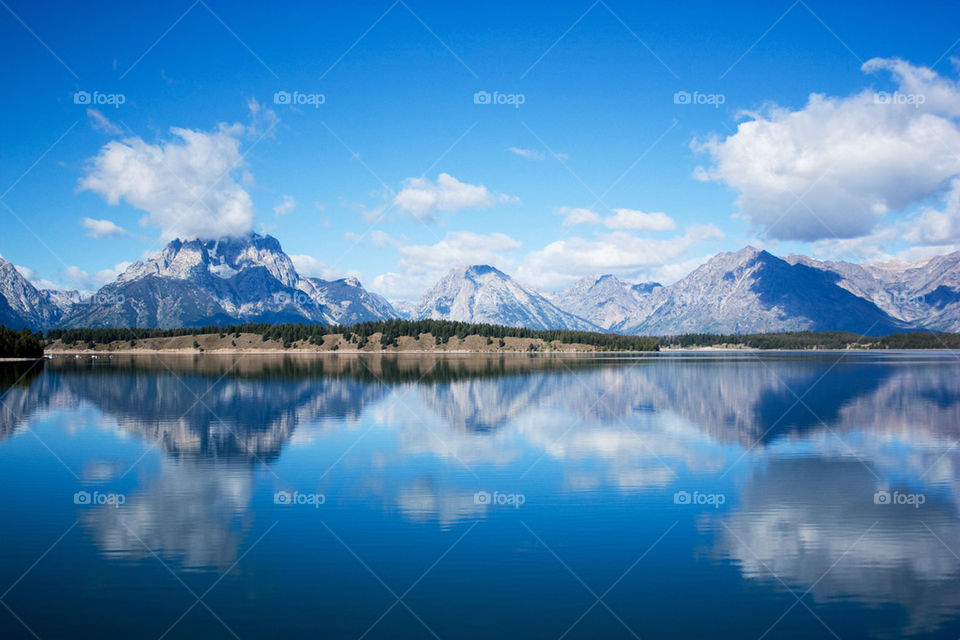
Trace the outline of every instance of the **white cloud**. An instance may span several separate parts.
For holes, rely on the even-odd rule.
[[[68,266],[59,273],[61,279],[66,283],[65,287],[55,287],[62,288],[77,289],[83,291],[91,291],[96,290],[113,281],[133,263],[125,261],[117,264],[113,267],[99,270],[91,276],[88,272],[75,265]]]
[[[417,301],[439,278],[431,274],[422,273],[416,274],[389,272],[376,276],[371,284],[369,289],[391,300],[410,301]]]
[[[812,253],[821,258],[852,260],[858,262],[881,262],[892,260],[911,262],[960,250],[960,177],[952,179],[950,188],[939,207],[926,205],[907,216],[887,224],[880,224],[870,233],[857,238],[845,239],[829,238],[812,243]],[[910,245],[903,249],[904,242]]]
[[[684,234],[668,238],[656,238],[641,237],[622,231],[611,232],[591,240],[576,237],[559,240],[527,255],[517,274],[519,280],[550,290],[564,287],[584,276],[611,273],[635,280],[639,273],[671,275],[664,267],[681,259],[692,248],[704,241],[721,238],[723,234],[714,225],[693,225],[685,229]]]
[[[395,197],[394,204],[409,212],[415,217],[424,221],[431,220],[435,211],[454,212],[463,209],[484,209],[499,203],[512,201],[516,198],[500,194],[494,194],[482,185],[474,185],[461,182],[449,174],[441,173],[435,183],[426,178],[409,178],[404,181],[404,187]]]
[[[950,189],[941,208],[931,207],[923,207],[905,231],[904,238],[910,243],[920,245],[943,245],[960,241],[960,177],[954,177],[951,183]]]
[[[667,214],[660,212],[647,213],[642,211],[622,208],[613,209],[613,216],[602,216],[590,209],[582,208],[565,208],[560,208],[560,212],[564,217],[563,226],[586,225],[602,225],[612,229],[642,231],[664,231],[676,229],[676,223]]]
[[[511,254],[522,247],[520,242],[503,233],[481,234],[461,231],[447,233],[443,239],[431,245],[402,245],[398,247],[401,256],[398,262],[401,273],[392,272],[376,276],[370,288],[388,297],[404,299],[416,299],[448,271],[456,266],[478,264],[489,264],[509,273],[517,265]]]
[[[30,268],[25,266],[13,264],[14,268],[26,279],[32,281],[36,275],[34,271]],[[0,259],[2,259],[2,255],[0,255]]]
[[[301,276],[318,278],[325,280],[335,280],[343,277],[339,271],[327,263],[309,255],[301,254],[292,254],[289,256],[296,270]]]
[[[86,271],[75,265],[71,265],[62,270],[60,274],[62,278],[69,282],[72,285],[78,288],[89,289],[90,278],[88,273]]]
[[[537,161],[544,160],[546,156],[543,152],[539,151],[515,147],[512,146],[507,148],[508,151],[520,157],[530,160],[535,160]]]
[[[960,171],[960,125],[960,85],[927,68],[914,66],[899,59],[877,59],[864,63],[863,72],[887,71],[895,81],[896,92],[875,92],[869,89],[845,98],[812,94],[803,109],[770,108],[748,115],[735,134],[692,143],[694,150],[710,154],[712,166],[695,170],[695,178],[725,182],[739,192],[737,203],[741,210],[773,239],[812,241],[835,237],[852,238],[869,234],[887,213],[899,216],[915,206],[943,197]],[[930,214],[925,218],[934,237],[955,234]]]
[[[222,237],[241,235],[251,231],[254,221],[254,210],[250,196],[234,179],[233,174],[241,168],[240,136],[246,131],[243,125],[221,125],[216,131],[206,132],[174,127],[170,130],[175,138],[153,145],[137,137],[108,142],[91,161],[87,173],[79,183],[79,189],[95,191],[114,206],[123,200],[146,213],[140,224],[161,228],[163,240]]]
[[[577,208],[561,207],[558,212],[564,216],[563,226],[585,225],[583,224],[596,225],[601,224],[601,216],[593,210],[586,208]]]
[[[64,287],[56,283],[39,277],[33,269],[21,265],[13,264],[13,266],[20,274],[34,285],[38,289],[63,289]],[[2,255],[0,255],[0,259],[4,259]]]
[[[93,275],[93,281],[98,287],[114,281],[129,267],[134,263],[127,261],[122,261],[113,267],[99,270]]]
[[[672,230],[676,228],[676,224],[667,214],[660,212],[647,213],[637,210],[619,208],[614,210],[615,215],[604,220],[604,224],[613,229],[623,229],[639,231],[661,231]]]
[[[284,215],[295,210],[297,206],[297,201],[291,195],[282,195],[281,202],[274,206],[273,210],[276,215]]]
[[[397,244],[397,240],[390,235],[380,230],[373,230],[370,234],[371,243],[372,243],[374,247],[381,248],[385,248],[390,246],[394,246]]]
[[[93,129],[109,135],[119,135],[123,134],[124,130],[104,116],[98,109],[88,108],[86,111]]]
[[[400,247],[401,258],[398,264],[409,269],[416,269],[446,271],[458,265],[485,264],[513,264],[502,254],[520,249],[522,243],[500,232],[485,235],[471,232],[448,232],[443,239],[432,245],[409,245]]]
[[[129,235],[129,232],[112,221],[104,219],[94,219],[86,217],[81,220],[82,225],[87,231],[87,235],[94,238],[111,237],[116,237]]]

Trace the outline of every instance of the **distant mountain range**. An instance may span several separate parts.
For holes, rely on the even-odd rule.
[[[557,294],[545,294],[524,286],[492,266],[476,265],[452,269],[415,304],[391,302],[367,290],[354,278],[330,281],[301,276],[274,237],[254,235],[216,240],[171,241],[156,257],[136,263],[94,294],[83,295],[75,291],[38,290],[13,265],[0,259],[0,324],[11,328],[96,327],[187,327],[245,322],[344,324],[400,318],[429,318],[545,329],[607,331],[634,335],[673,335],[683,333],[735,333],[838,330],[874,336],[913,330],[960,332],[960,251],[918,263],[859,264],[820,261],[804,256],[778,257],[753,247],[717,255],[684,278],[667,287],[655,282],[632,284],[610,275],[587,277]]]

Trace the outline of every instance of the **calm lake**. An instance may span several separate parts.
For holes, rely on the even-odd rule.
[[[960,630],[960,358],[949,352],[699,353],[622,356],[167,356],[59,357],[39,367],[0,368],[0,638],[11,638],[585,638],[957,638]]]

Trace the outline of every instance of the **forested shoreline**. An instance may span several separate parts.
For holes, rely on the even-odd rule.
[[[42,339],[42,334],[35,334],[28,329],[17,331],[0,326],[0,358],[42,358],[44,351],[44,345]]]
[[[146,340],[190,336],[198,337],[216,335],[222,338],[253,334],[264,342],[273,341],[286,349],[309,345],[322,346],[326,336],[340,336],[342,343],[363,351],[374,338],[381,349],[397,348],[400,337],[409,337],[419,341],[424,334],[431,336],[435,345],[447,345],[454,337],[461,342],[471,336],[486,338],[485,344],[503,348],[508,338],[539,340],[545,344],[584,345],[600,351],[656,351],[662,349],[735,348],[770,350],[859,349],[960,349],[960,334],[917,332],[892,334],[884,337],[869,337],[847,332],[797,332],[754,334],[710,334],[704,333],[659,337],[626,336],[610,333],[556,330],[539,330],[488,324],[477,324],[439,320],[392,320],[351,325],[328,326],[309,324],[243,324],[166,329],[129,328],[53,329],[44,334],[26,329],[16,331],[0,327],[0,357],[42,358],[44,347],[57,342],[62,348],[95,349],[100,346],[121,343],[134,347]]]
[[[432,335],[436,345],[447,345],[451,338],[463,340],[469,336],[477,336],[502,342],[506,338],[524,338],[564,344],[580,344],[611,351],[657,351],[658,345],[657,338],[630,336],[608,333],[560,330],[539,330],[488,324],[480,324],[429,319],[413,321],[399,320],[328,326],[309,324],[247,324],[169,329],[56,329],[48,332],[47,339],[69,344],[106,344],[119,341],[135,341],[148,339],[219,334],[222,338],[228,335],[253,334],[260,335],[264,341],[274,340],[288,348],[297,343],[321,345],[326,335],[339,335],[362,350],[374,335],[379,334],[379,344],[383,347],[396,347],[400,337],[418,338],[426,334]]]

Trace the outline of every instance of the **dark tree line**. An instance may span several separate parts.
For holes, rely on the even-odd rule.
[[[960,334],[917,332],[892,334],[884,337],[868,337],[848,332],[787,332],[783,333],[722,335],[718,334],[689,334],[659,338],[660,347],[675,347],[684,348],[717,346],[722,345],[741,346],[758,349],[782,349],[786,350],[809,349],[843,349],[851,347],[866,349],[960,349]]]
[[[476,324],[438,320],[390,320],[349,325],[326,326],[310,324],[278,324],[254,323],[220,326],[168,329],[113,328],[93,329],[53,329],[46,334],[49,340],[60,340],[66,344],[93,343],[105,344],[111,342],[212,334],[223,336],[245,333],[261,335],[264,341],[275,340],[289,346],[297,342],[308,342],[312,344],[322,344],[324,336],[338,334],[362,348],[374,334],[381,333],[381,345],[396,345],[399,337],[404,336],[417,338],[422,334],[430,333],[438,344],[446,344],[453,336],[462,339],[472,335],[501,340],[508,337],[539,339],[549,342],[555,340],[565,344],[587,344],[608,350],[653,351],[658,349],[657,340],[652,338],[593,332],[556,330],[538,330],[487,324]]]
[[[42,335],[33,333],[25,328],[20,331],[13,330],[0,326],[0,357],[31,358],[39,358],[43,356],[43,350]]]
[[[325,335],[340,335],[359,348],[366,346],[373,335],[379,333],[381,346],[396,346],[401,336],[418,338],[421,334],[430,334],[437,344],[447,344],[451,338],[463,339],[474,334],[487,339],[487,343],[503,347],[505,338],[527,338],[567,344],[583,344],[614,351],[655,351],[662,347],[686,348],[725,345],[762,349],[842,349],[850,347],[869,349],[960,349],[960,334],[917,332],[892,334],[884,337],[867,337],[848,332],[795,332],[756,334],[688,334],[656,338],[594,332],[558,330],[539,330],[488,324],[479,324],[426,319],[422,320],[394,320],[347,325],[325,326],[313,324],[277,324],[257,323],[170,329],[115,328],[93,329],[52,329],[47,334],[47,340],[60,340],[68,344],[85,344],[92,348],[95,343],[103,344],[118,341],[135,342],[142,339],[215,334],[238,337],[242,333],[261,335],[264,341],[275,340],[290,348],[295,343],[322,344]]]

